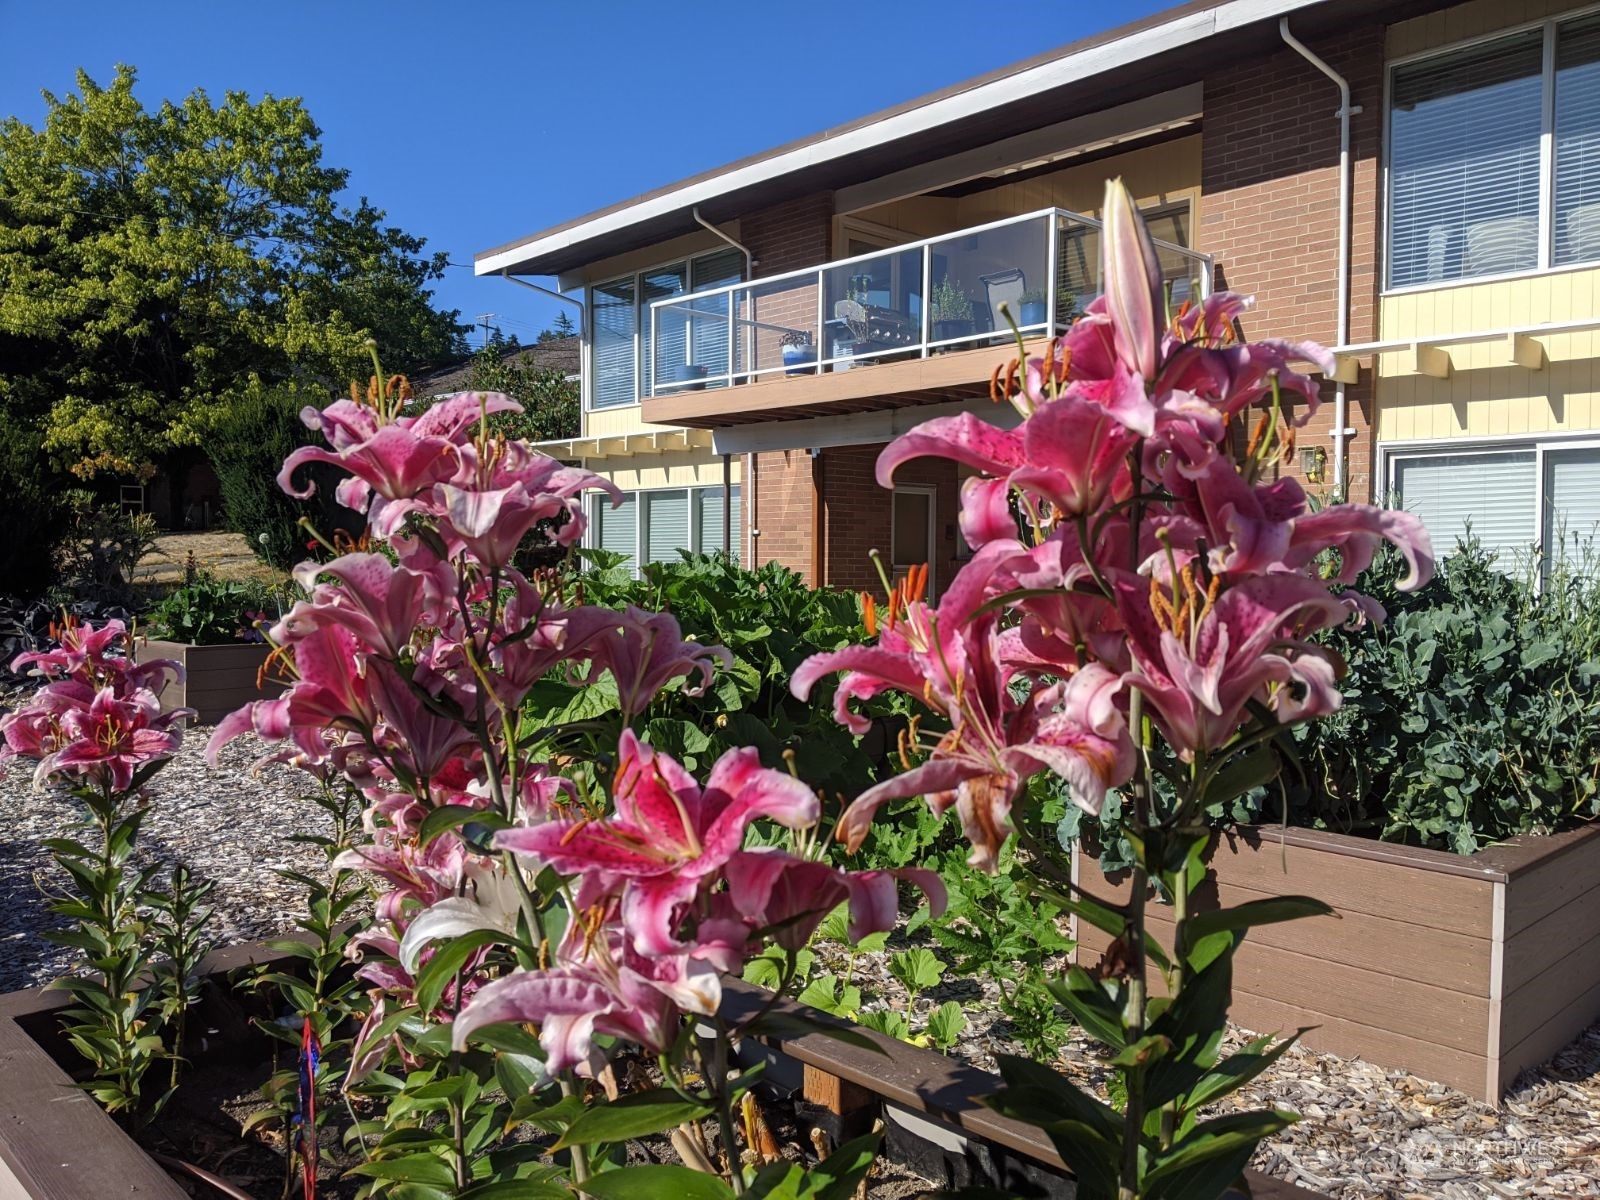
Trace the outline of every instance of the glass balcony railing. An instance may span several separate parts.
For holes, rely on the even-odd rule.
[[[652,394],[658,396],[788,375],[821,374],[1013,341],[1008,318],[1029,338],[1063,331],[1100,292],[1101,226],[1095,219],[1052,208],[816,267],[655,301],[649,306]],[[1211,290],[1210,257],[1158,240],[1157,248],[1174,303]]]

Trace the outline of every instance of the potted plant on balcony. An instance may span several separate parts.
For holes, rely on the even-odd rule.
[[[708,373],[707,365],[684,362],[671,365],[670,371],[670,381],[676,389],[687,390],[702,390],[705,386],[705,378]]]
[[[1047,319],[1047,298],[1045,290],[1041,288],[1033,288],[1024,292],[1019,299],[1019,323],[1024,327],[1043,325]]]
[[[930,300],[933,336],[935,341],[943,341],[969,336],[973,333],[972,302],[946,275],[932,289]]]
[[[790,329],[783,333],[780,338],[783,360],[786,370],[786,375],[793,376],[809,374],[817,359],[816,347],[810,331]]]

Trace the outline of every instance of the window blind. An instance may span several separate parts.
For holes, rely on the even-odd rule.
[[[1400,506],[1420,517],[1429,532],[1436,558],[1448,555],[1470,531],[1486,550],[1497,555],[1499,568],[1510,571],[1527,558],[1538,537],[1536,456],[1532,450],[1501,453],[1415,456],[1396,460],[1394,478]]]
[[[703,554],[721,553],[724,542],[724,517],[723,488],[714,486],[695,490],[694,497],[698,528],[696,549]],[[730,555],[737,562],[739,557],[741,533],[739,499],[739,489],[736,485],[730,491],[730,502],[732,529],[729,541]]]
[[[1593,17],[1557,27],[1556,70],[1554,85],[1554,262],[1558,264],[1600,261],[1600,18]]]
[[[1390,285],[1395,287],[1535,268],[1538,258],[1543,32],[1533,30],[1458,53],[1396,69],[1393,77],[1390,122]]]
[[[637,567],[637,507],[635,494],[627,494],[620,505],[613,509],[609,496],[596,496],[594,513],[595,543],[600,549],[626,555],[625,565],[631,569]]]
[[[646,493],[646,561],[651,562],[680,562],[679,550],[690,547],[688,493],[684,491],[653,491]]]
[[[640,310],[641,334],[641,361],[644,365],[645,386],[641,390],[642,395],[654,395],[655,383],[670,381],[675,377],[675,368],[687,362],[687,331],[684,320],[676,314],[682,309],[671,310],[660,319],[659,344],[652,347],[652,315],[649,307],[655,301],[682,295],[686,292],[687,266],[682,263],[643,274]]]
[[[692,318],[690,334],[692,362],[707,367],[710,375],[724,374],[729,370],[728,362],[730,326],[727,319],[729,294],[719,294],[694,303],[697,311],[708,314]],[[742,253],[729,248],[694,258],[691,263],[691,292],[699,292],[738,282],[742,279],[744,261]]]
[[[593,333],[594,378],[592,406],[600,408],[634,403],[637,397],[635,382],[635,348],[636,314],[634,280],[630,277],[593,287],[591,294]]]
[[[1545,453],[1545,519],[1547,560],[1564,562],[1571,567],[1595,565],[1595,551],[1600,551],[1600,446],[1568,449],[1548,449]]]

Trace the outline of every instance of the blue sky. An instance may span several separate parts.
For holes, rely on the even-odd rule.
[[[469,268],[474,253],[694,173],[859,116],[1158,10],[1166,4],[1141,0],[1091,4],[1050,0],[1016,0],[994,5],[967,0],[822,0],[776,4],[759,0],[572,0],[561,4],[491,0],[453,4],[364,0],[0,0],[0,111],[38,126],[45,110],[39,91],[68,92],[80,66],[104,84],[120,61],[139,69],[139,95],[149,109],[203,86],[215,99],[228,89],[301,97],[322,131],[326,163],[350,170],[350,186],[457,264],[437,288],[437,302],[469,319],[490,311],[506,333],[531,338],[561,307],[497,279],[474,279]]]

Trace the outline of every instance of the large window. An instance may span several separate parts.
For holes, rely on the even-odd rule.
[[[1526,569],[1533,554],[1540,553],[1546,565],[1559,560],[1574,566],[1595,564],[1594,550],[1600,549],[1600,443],[1527,442],[1502,446],[1391,452],[1389,480],[1398,504],[1419,516],[1429,532],[1436,556],[1448,555],[1469,530],[1507,572]]]
[[[1388,194],[1389,210],[1388,285],[1402,288],[1600,260],[1600,16],[1550,23],[1393,67],[1390,85]]]
[[[624,555],[630,569],[642,562],[678,562],[681,549],[710,555],[724,549],[724,495],[721,486],[695,488],[659,489],[627,493],[621,506],[613,507],[609,496],[596,493],[591,499],[589,545]],[[733,486],[727,507],[731,509],[730,554],[736,562],[740,557],[740,488]]]
[[[744,259],[736,250],[728,248],[599,284],[590,289],[593,329],[591,407],[602,408],[632,404],[651,393],[652,362],[705,365],[725,372],[728,347],[726,327],[703,321],[695,322],[692,334],[678,321],[661,329],[660,345],[652,345],[650,306],[653,302],[740,281]]]

